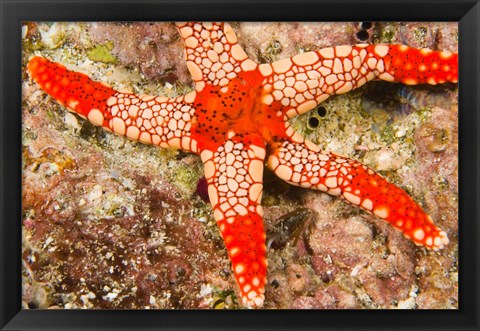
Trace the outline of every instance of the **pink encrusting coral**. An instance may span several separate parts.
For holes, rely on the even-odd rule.
[[[267,279],[267,250],[262,208],[263,174],[264,165],[279,177],[289,183],[326,192],[334,196],[340,196],[346,201],[388,222],[418,245],[437,250],[449,244],[446,232],[438,228],[420,206],[404,191],[358,161],[322,149],[293,130],[287,119],[306,113],[334,94],[344,94],[374,79],[411,85],[425,83],[433,85],[448,82],[455,83],[458,79],[458,59],[455,53],[410,48],[402,45],[368,44],[336,46],[303,53],[271,63],[259,64],[249,58],[240,45],[232,28],[227,23],[182,23],[177,26],[185,44],[186,62],[194,82],[194,90],[182,96],[170,98],[120,92],[101,83],[95,82],[83,74],[68,70],[64,66],[41,57],[32,57],[27,67],[28,74],[45,91],[63,105],[97,125],[133,140],[162,147],[180,149],[198,154],[202,160],[214,217],[224,241],[243,303],[246,307],[260,307],[264,305]],[[309,286],[296,283],[298,293]]]

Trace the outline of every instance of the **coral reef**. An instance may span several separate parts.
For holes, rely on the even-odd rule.
[[[23,90],[23,300],[25,308],[147,309],[152,308],[238,308],[239,303],[227,253],[207,202],[195,193],[202,174],[202,163],[196,156],[143,145],[109,133],[66,111],[35,86],[24,74]],[[313,111],[290,121],[295,128],[324,149],[353,157],[379,171],[388,179],[404,189],[429,212],[437,223],[448,232],[451,244],[437,253],[417,247],[388,224],[337,199],[320,192],[289,186],[265,172],[263,204],[267,228],[278,229],[308,208],[310,212],[299,234],[295,225],[270,232],[268,239],[275,239],[268,252],[269,266],[265,308],[332,309],[369,308],[398,308],[405,309],[458,308],[458,131],[457,86],[448,85],[437,88],[409,87],[406,95],[402,85],[372,82],[360,89],[324,101],[322,112]],[[183,46],[174,25],[169,23],[25,23],[23,31],[23,64],[34,54],[40,54],[123,90],[156,95],[175,96],[191,89],[191,80],[184,62]],[[356,43],[357,23],[240,23],[232,25],[248,55],[257,62],[270,62],[299,53],[333,45]],[[377,23],[372,28],[371,42],[403,43],[410,46],[457,51],[457,23]],[[309,121],[313,112],[318,113],[314,126]]]

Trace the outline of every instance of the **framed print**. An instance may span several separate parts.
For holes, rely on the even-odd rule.
[[[478,268],[467,268],[478,264],[478,206],[473,202],[478,200],[478,95],[478,2],[452,2],[369,4],[234,2],[230,4],[146,2],[36,2],[31,6],[3,1],[9,15],[2,28],[5,97],[2,104],[3,172],[2,328],[6,330],[44,328],[213,329],[264,328],[287,329],[400,327],[478,329],[478,296]],[[349,6],[353,11],[346,15],[339,6]]]

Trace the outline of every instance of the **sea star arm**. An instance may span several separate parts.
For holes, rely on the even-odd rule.
[[[208,185],[208,193],[214,212],[214,217],[218,225],[230,258],[234,274],[241,293],[243,304],[249,307],[259,307],[263,305],[267,266],[265,241],[266,237],[263,222],[261,205],[263,168],[265,155],[265,146],[259,137],[254,135],[247,135],[240,139],[228,140],[214,151],[206,150],[202,151],[200,155],[205,167],[205,175]]]
[[[42,57],[34,57],[29,62],[27,69],[31,78],[39,84],[41,88],[61,104],[96,125],[102,126],[107,130],[147,144],[180,149],[197,153],[197,142],[191,138],[190,131],[195,110],[192,104],[196,91],[173,99],[119,92],[99,82],[95,82],[82,73],[71,71],[59,64]]]
[[[206,83],[215,86],[227,86],[232,79],[236,78],[239,72],[246,72],[254,70],[258,65],[250,59],[242,48],[238,43],[237,38],[232,28],[228,23],[192,22],[186,23],[176,23],[185,45],[185,55],[188,69],[195,83],[195,87],[198,93],[204,88]]]
[[[390,45],[384,44],[374,45],[360,44],[353,46],[340,46],[325,48],[318,51],[307,52],[269,64],[259,64],[259,69],[266,78],[264,85],[265,96],[263,100],[268,104],[277,103],[281,104],[288,118],[304,113],[310,110],[333,94],[342,94],[359,87],[371,80],[378,79],[390,82],[400,82],[408,85],[429,83],[433,85],[446,82],[458,82],[458,55],[450,52],[438,52],[427,49],[417,49],[402,45]]]
[[[390,183],[384,178],[360,162],[329,152],[323,151],[317,146],[307,140],[302,141],[284,140],[275,146],[268,158],[267,165],[276,175],[290,184],[320,190],[335,196],[342,196],[346,201],[383,219],[399,230],[416,244],[432,249],[437,250],[442,248],[449,243],[446,233],[435,226],[430,216],[425,213],[422,209],[405,191]]]

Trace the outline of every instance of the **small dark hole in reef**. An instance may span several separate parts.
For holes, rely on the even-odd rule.
[[[361,22],[361,25],[360,25],[362,29],[369,29],[373,26],[372,22]]]
[[[312,128],[317,128],[319,126],[320,122],[318,118],[314,117],[310,117],[308,121],[309,126]]]
[[[326,116],[327,110],[326,111],[325,107],[321,107],[323,106],[317,108],[317,114],[321,117],[322,117]]]
[[[361,41],[365,41],[369,39],[369,33],[365,30],[361,30],[359,31],[358,31],[356,35],[357,39]]]
[[[32,302],[29,302],[28,304],[28,308],[31,309],[38,309],[39,307],[36,303]]]

